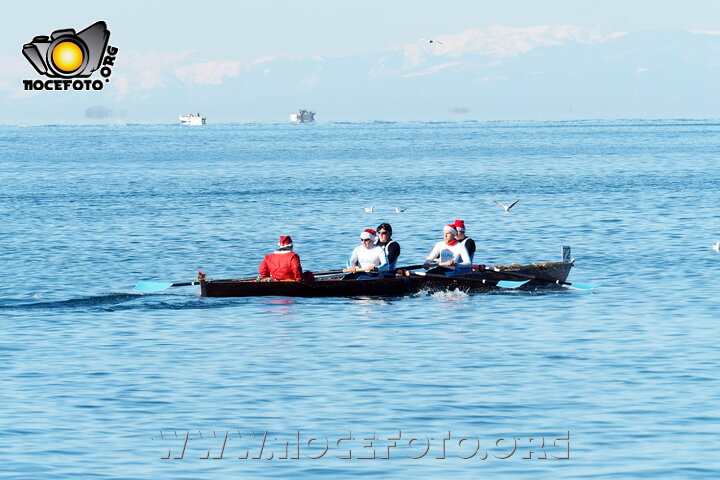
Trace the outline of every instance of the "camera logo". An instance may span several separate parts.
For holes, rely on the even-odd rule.
[[[23,80],[25,90],[100,90],[104,87],[102,80],[70,80],[89,77],[100,68],[100,74],[108,83],[117,53],[117,47],[108,46],[110,33],[104,21],[99,21],[78,33],[72,28],[56,30],[49,36],[35,36],[31,42],[23,45],[22,53],[39,74],[60,80]]]

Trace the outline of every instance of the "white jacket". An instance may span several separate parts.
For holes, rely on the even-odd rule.
[[[371,265],[375,265],[379,271],[383,271],[389,268],[387,257],[383,248],[377,245],[374,245],[370,248],[365,248],[362,244],[353,250],[347,264],[348,268],[355,266],[365,269]]]
[[[472,267],[472,263],[469,255],[463,243],[459,242],[452,246],[448,245],[443,241],[437,243],[427,258],[428,261],[432,261],[439,256],[439,262],[442,263],[446,262],[452,259],[455,263],[454,269],[457,271],[471,271]]]

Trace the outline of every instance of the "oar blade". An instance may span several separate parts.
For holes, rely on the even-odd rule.
[[[594,285],[582,283],[574,282],[568,285],[571,288],[582,290],[590,290],[598,287],[601,285]]]
[[[164,282],[144,281],[140,281],[134,288],[134,290],[145,293],[150,292],[155,292],[162,291],[172,286],[172,282]]]
[[[530,280],[519,281],[501,280],[497,282],[497,286],[503,288],[517,288],[527,283]]]

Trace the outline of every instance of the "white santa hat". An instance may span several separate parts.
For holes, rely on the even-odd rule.
[[[450,232],[451,233],[454,235],[457,235],[457,230],[454,224],[448,224],[443,228],[443,232],[446,233]]]
[[[372,229],[368,228],[361,232],[360,237],[362,239],[369,239],[374,242],[376,238],[376,231]]]

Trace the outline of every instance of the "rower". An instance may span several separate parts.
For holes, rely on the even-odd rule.
[[[378,239],[374,243],[383,249],[388,259],[388,270],[383,274],[387,275],[389,274],[394,275],[396,271],[396,263],[401,251],[399,243],[391,238],[392,234],[392,228],[390,224],[386,223],[381,223],[377,228]]]
[[[465,246],[457,241],[457,236],[458,232],[454,224],[448,224],[443,228],[444,236],[444,240],[437,243],[430,254],[426,257],[426,261],[422,268],[429,269],[436,257],[438,260],[437,267],[432,269],[427,273],[446,275],[461,274],[470,273],[472,265],[469,255]]]
[[[469,255],[472,264],[474,260],[474,256],[476,249],[476,245],[473,239],[466,237],[465,232],[465,227],[464,220],[459,220],[455,219],[454,225],[457,231],[457,239],[458,243],[464,245]]]
[[[359,279],[377,277],[379,272],[384,272],[388,270],[388,263],[386,254],[382,247],[374,244],[376,237],[376,231],[372,229],[365,229],[360,235],[361,245],[354,248],[350,257],[347,263],[347,267],[342,271],[350,273],[343,278],[345,279]]]
[[[302,270],[299,255],[293,251],[293,242],[290,236],[279,236],[278,250],[265,256],[259,268],[259,274],[262,281],[269,281],[273,280],[280,281],[302,281]]]

